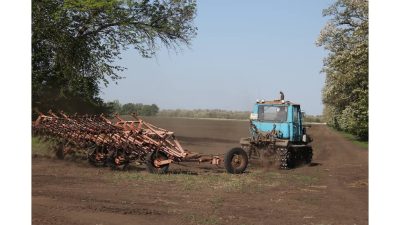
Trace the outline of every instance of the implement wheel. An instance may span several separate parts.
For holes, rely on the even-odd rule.
[[[129,165],[129,159],[126,153],[122,150],[118,150],[114,152],[111,157],[107,158],[108,163],[112,170],[125,170]]]
[[[146,157],[146,164],[148,172],[153,173],[159,174],[163,174],[167,173],[169,166],[169,164],[166,164],[158,166],[156,164],[157,159],[158,161],[167,160],[168,158],[166,154],[160,151],[152,151],[154,152],[149,152]]]
[[[93,145],[89,147],[87,151],[87,158],[90,164],[91,164],[97,167],[102,167],[106,166],[107,159],[107,155],[105,150],[103,148]]]
[[[241,148],[234,148],[229,151],[226,154],[224,158],[224,164],[227,172],[232,174],[236,174],[243,173],[247,167],[248,163],[248,157],[246,152]]]

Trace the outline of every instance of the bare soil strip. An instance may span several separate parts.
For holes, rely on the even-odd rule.
[[[323,125],[314,125],[309,131],[313,137],[314,159],[312,165],[284,171],[266,167],[256,162],[251,163],[247,173],[239,175],[226,174],[222,168],[192,164],[173,165],[169,174],[165,175],[148,174],[142,166],[132,165],[127,172],[112,171],[107,168],[95,168],[82,161],[71,161],[34,157],[32,161],[32,224],[44,225],[49,224],[81,225],[89,224],[215,224],[368,224],[368,150],[358,147]],[[156,118],[155,124],[175,131],[185,148],[205,153],[223,153],[230,148],[238,145],[239,137],[247,135],[248,121],[218,121]]]

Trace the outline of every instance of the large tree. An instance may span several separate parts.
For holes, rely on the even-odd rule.
[[[317,45],[322,46],[328,51],[328,55],[324,60],[324,66],[323,71],[326,75],[325,85],[323,91],[323,101],[325,105],[324,113],[326,117],[328,124],[338,129],[346,131],[356,135],[364,139],[368,139],[368,0],[338,0],[332,5],[323,11],[323,15],[331,18],[321,32]]]
[[[119,79],[118,71],[125,69],[114,63],[122,51],[132,47],[145,57],[152,57],[161,45],[175,50],[181,46],[189,45],[191,40],[196,34],[196,28],[193,23],[196,12],[196,2],[191,0],[55,0],[32,0],[32,106],[41,110],[46,110],[50,108],[71,111],[95,112],[101,110],[104,105],[102,99],[99,98],[100,86],[103,83],[107,85],[109,81]]]

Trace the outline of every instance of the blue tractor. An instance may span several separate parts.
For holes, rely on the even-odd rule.
[[[300,164],[307,164],[311,163],[313,153],[312,148],[309,144],[312,140],[308,134],[306,134],[306,129],[302,122],[303,114],[299,104],[284,100],[283,94],[281,91],[281,99],[272,101],[258,100],[257,101],[250,116],[250,137],[240,139],[241,148],[233,148],[225,155],[224,162],[227,172],[232,173],[242,173],[246,169],[249,159],[257,158],[270,164],[276,164],[282,169],[288,169]]]

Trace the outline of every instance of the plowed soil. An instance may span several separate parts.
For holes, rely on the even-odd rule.
[[[313,163],[309,166],[304,166],[285,171],[267,167],[257,162],[251,162],[246,174],[234,175],[226,174],[222,168],[215,168],[211,166],[186,163],[172,166],[169,174],[163,175],[148,174],[142,165],[131,165],[128,171],[113,171],[108,168],[96,168],[81,160],[60,160],[52,158],[32,157],[32,224],[42,225],[51,224],[79,225],[88,224],[98,225],[121,224],[247,224],[368,224],[368,150],[358,147],[324,125],[314,125],[308,130],[314,139],[312,144],[314,151]],[[248,136],[248,121],[147,118],[150,122],[175,132],[184,147],[192,151],[207,153],[223,153],[238,145],[238,138]]]

